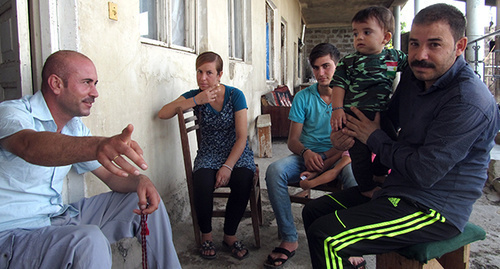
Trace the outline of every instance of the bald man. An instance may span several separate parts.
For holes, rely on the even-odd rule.
[[[0,103],[0,268],[111,268],[111,255],[110,244],[126,237],[140,236],[140,214],[149,214],[148,224],[151,235],[148,239],[148,262],[151,268],[181,268],[173,245],[169,218],[157,190],[149,178],[138,171],[126,158],[144,170],[148,167],[142,156],[142,148],[131,138],[133,127],[129,124],[120,134],[110,137],[92,136],[89,130],[82,122],[80,117],[89,115],[92,106],[98,95],[96,87],[98,81],[96,69],[92,61],[83,54],[73,51],[58,51],[47,58],[42,71],[42,89],[34,94],[20,99]],[[79,173],[92,172],[113,191],[81,200],[72,204],[63,204],[62,199],[63,180],[72,167]]]

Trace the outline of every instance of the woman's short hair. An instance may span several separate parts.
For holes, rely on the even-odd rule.
[[[197,69],[202,65],[206,63],[216,62],[216,70],[219,75],[222,72],[223,68],[223,62],[221,57],[216,53],[209,51],[201,53],[197,58],[196,61],[196,69]]]

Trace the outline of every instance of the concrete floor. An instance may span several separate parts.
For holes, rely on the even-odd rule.
[[[246,260],[240,261],[232,257],[222,246],[222,218],[215,218],[213,222],[214,232],[214,239],[218,252],[218,257],[214,260],[206,260],[200,257],[198,247],[194,242],[193,229],[190,221],[183,223],[172,223],[174,235],[174,243],[183,268],[187,269],[204,268],[263,268],[263,263],[270,251],[280,243],[277,234],[277,227],[275,218],[267,196],[266,185],[264,179],[266,168],[272,162],[290,154],[285,141],[273,141],[272,158],[254,158],[260,169],[260,179],[263,190],[262,194],[263,202],[263,224],[260,229],[261,249],[256,248],[250,219],[244,219],[240,224],[237,235],[250,250],[250,256]],[[499,207],[500,197],[492,188],[487,186],[484,195],[476,203],[470,220],[485,229],[487,233],[487,239],[471,244],[471,256],[470,269],[486,268],[491,269],[500,269],[500,249],[498,241],[500,237],[500,211]],[[299,236],[299,247],[295,255],[282,268],[289,269],[311,268],[307,242],[301,219],[301,211],[303,206],[299,204],[291,204]],[[375,256],[364,256],[367,261],[367,268],[375,269]],[[491,155],[496,159],[500,159],[500,147],[497,145]],[[313,193],[313,196],[318,196],[322,193]]]
[[[198,247],[194,242],[193,229],[190,222],[186,223],[173,224],[174,238],[174,242],[183,269],[208,268],[263,268],[263,264],[270,252],[282,242],[278,239],[276,221],[267,194],[266,184],[264,179],[267,166],[274,161],[291,154],[287,147],[285,140],[274,140],[272,148],[272,158],[255,158],[255,162],[259,165],[263,204],[263,224],[260,228],[261,248],[257,249],[255,246],[255,242],[250,218],[243,219],[238,229],[237,236],[249,249],[250,255],[247,259],[240,261],[232,257],[229,251],[225,249],[222,244],[222,236],[223,218],[214,218],[213,225],[214,243],[216,244],[218,256],[216,260],[207,260],[200,257]],[[304,205],[292,203],[292,209],[299,236],[299,247],[294,257],[287,262],[283,268],[290,269],[302,269],[311,268],[311,265],[305,232],[302,225],[301,212]],[[368,263],[373,265],[366,268],[375,268],[373,259],[366,257]],[[322,194],[319,192],[312,195],[318,196]]]

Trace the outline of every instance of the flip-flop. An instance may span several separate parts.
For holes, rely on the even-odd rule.
[[[236,241],[232,244],[234,245],[230,245],[224,241],[222,241],[222,244],[227,248],[230,250],[232,256],[240,260],[242,260],[248,257],[249,255],[249,251],[244,245],[242,242],[243,241]],[[238,253],[241,251],[243,251],[246,250],[246,252],[243,256],[239,256]]]
[[[295,255],[295,251],[293,251],[291,252],[284,248],[278,247],[277,247],[271,252],[274,253],[280,253],[286,255],[287,257],[286,259],[280,258],[273,259],[271,256],[272,255],[268,255],[266,262],[264,264],[265,267],[268,268],[279,268],[283,266],[287,261]],[[281,262],[281,264],[280,265],[276,265],[276,262]]]
[[[366,267],[365,268],[366,264],[366,260],[364,260],[364,261],[358,264],[359,265],[353,265],[351,262],[351,269],[365,269]]]
[[[215,245],[212,241],[208,240],[207,240],[201,244],[200,250],[200,254],[202,258],[209,259],[211,260],[216,258],[217,256]],[[210,251],[213,250],[214,252],[215,253],[211,255],[209,254],[204,254],[204,252]]]

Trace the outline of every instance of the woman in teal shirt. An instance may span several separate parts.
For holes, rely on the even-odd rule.
[[[222,75],[223,63],[221,57],[213,52],[205,52],[198,56],[196,63],[198,89],[188,91],[175,100],[163,107],[158,114],[160,118],[167,119],[175,116],[175,109],[179,106],[183,109],[194,108],[200,120],[201,139],[194,163],[193,175],[195,207],[202,236],[201,257],[209,259],[216,259],[216,250],[213,242],[211,221],[213,209],[213,189],[227,185],[232,189],[226,207],[223,244],[231,249],[232,255],[239,259],[248,258],[249,251],[235,235],[237,228],[247,206],[254,174],[256,168],[253,157],[253,153],[249,147],[247,139],[247,106],[244,94],[239,89],[221,84],[220,79]]]

